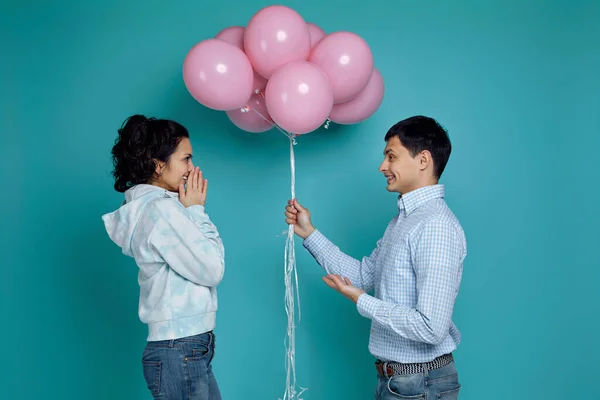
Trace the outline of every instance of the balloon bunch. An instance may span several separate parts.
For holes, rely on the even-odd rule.
[[[294,147],[297,136],[314,131],[323,124],[327,127],[330,121],[341,124],[354,124],[369,118],[379,107],[384,97],[384,83],[380,72],[375,68],[370,47],[361,37],[351,32],[343,31],[327,34],[319,27],[306,21],[295,11],[288,7],[277,5],[263,8],[252,17],[246,27],[234,26],[222,30],[213,38],[201,41],[188,52],[183,64],[183,77],[187,89],[198,102],[211,109],[225,111],[232,123],[243,130],[256,133],[265,132],[275,127],[290,138],[291,194],[295,199],[295,168]],[[284,400],[297,400],[305,389],[296,390],[295,357],[295,299],[298,298],[298,312],[300,312],[294,242],[294,227],[289,225],[284,259],[285,309],[288,319],[287,337],[285,342],[287,375]]]
[[[185,85],[192,96],[200,103],[209,108],[226,112],[230,120],[241,129],[250,132],[266,132],[276,125],[294,135],[306,134],[315,130],[328,120],[341,124],[355,124],[368,118],[379,108],[384,96],[384,83],[381,75],[374,65],[372,53],[367,43],[358,35],[346,30],[327,34],[318,26],[307,22],[295,11],[288,7],[276,5],[263,8],[252,17],[246,27],[234,26],[224,29],[213,38],[201,41],[189,51],[184,61],[183,74]]]

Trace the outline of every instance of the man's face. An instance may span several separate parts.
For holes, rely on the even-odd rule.
[[[413,157],[408,150],[402,144],[399,138],[395,136],[388,140],[384,152],[384,159],[378,170],[383,173],[387,180],[387,190],[391,192],[396,192],[404,194],[418,188],[421,174],[421,165],[419,156]]]

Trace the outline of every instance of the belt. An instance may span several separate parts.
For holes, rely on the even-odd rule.
[[[423,363],[408,363],[386,362],[379,360],[376,361],[376,368],[379,375],[386,378],[396,375],[405,375],[410,374],[423,373],[427,370],[432,370],[444,367],[453,361],[452,352],[438,357],[429,362]]]

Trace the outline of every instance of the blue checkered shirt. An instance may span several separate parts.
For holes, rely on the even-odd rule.
[[[399,213],[388,225],[384,234],[371,254],[360,261],[345,254],[317,229],[302,243],[327,272],[349,278],[352,284],[367,292],[359,297],[357,304],[358,313],[372,320],[369,350],[378,359],[405,363],[428,362],[441,355],[454,351],[460,342],[461,334],[452,321],[453,308],[460,284],[466,251],[466,239],[461,225],[444,200],[444,186],[439,184],[421,188],[400,196],[398,201]],[[374,296],[366,294],[374,291]]]

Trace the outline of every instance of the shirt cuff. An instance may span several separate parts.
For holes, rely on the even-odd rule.
[[[313,254],[319,253],[325,248],[329,241],[321,232],[316,229],[314,229],[312,233],[303,241],[303,245],[307,250]]]
[[[208,215],[205,212],[205,210],[204,206],[200,205],[192,205],[194,206],[187,207],[187,210],[189,215],[193,222],[198,223],[205,223],[209,221]]]
[[[371,319],[374,317],[378,306],[378,303],[382,301],[379,300],[365,293],[364,293],[359,296],[357,303],[357,309],[360,315],[366,318]]]

